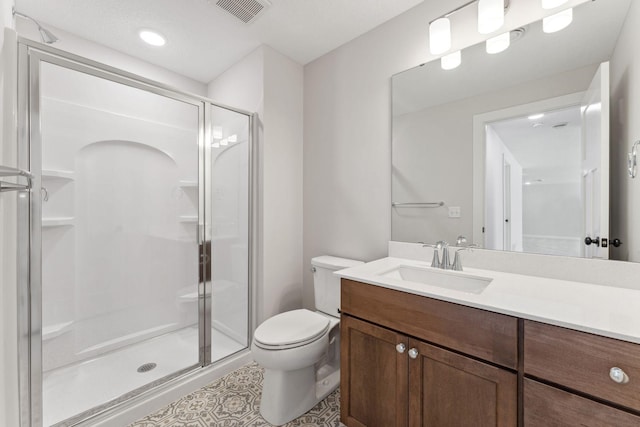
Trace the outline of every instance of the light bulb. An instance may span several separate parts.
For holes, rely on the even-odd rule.
[[[486,52],[489,54],[496,54],[501,52],[507,49],[510,45],[511,35],[509,31],[498,36],[491,38],[486,41]]]
[[[461,51],[457,51],[452,53],[441,58],[441,66],[443,70],[451,70],[457,68],[461,63]]]
[[[450,20],[447,18],[439,18],[429,24],[429,38],[430,52],[434,55],[438,55],[448,51],[451,47],[451,39]]]
[[[570,25],[573,19],[573,9],[569,8],[558,13],[544,18],[543,21],[543,31],[546,33],[553,33],[561,30],[565,28]]]
[[[504,0],[479,0],[478,5],[478,32],[482,34],[489,34],[499,29],[504,23]]]

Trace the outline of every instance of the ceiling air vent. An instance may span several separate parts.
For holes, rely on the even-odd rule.
[[[215,5],[247,24],[252,22],[268,8],[271,4],[266,0],[217,0]]]

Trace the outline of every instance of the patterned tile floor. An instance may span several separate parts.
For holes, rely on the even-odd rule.
[[[271,426],[260,416],[259,409],[260,397],[263,378],[263,369],[256,364],[249,364],[206,386],[174,402],[168,406],[130,425],[130,427],[261,427]],[[284,426],[288,427],[339,427],[339,388],[307,413]]]

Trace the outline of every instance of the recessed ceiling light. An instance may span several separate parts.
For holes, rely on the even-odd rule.
[[[160,34],[154,31],[145,29],[139,31],[139,37],[145,42],[150,45],[155,46],[162,46],[166,44],[166,39]]]
[[[540,119],[544,117],[544,113],[538,113],[540,114],[535,114],[528,116],[528,119],[531,120],[536,120]]]

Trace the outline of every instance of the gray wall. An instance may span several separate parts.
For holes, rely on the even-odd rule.
[[[627,174],[627,154],[630,150],[632,143],[640,138],[640,59],[638,43],[640,39],[640,2],[633,0],[611,61],[611,177],[611,205],[619,208],[611,211],[612,238],[623,236],[640,236],[640,177],[631,180]],[[611,250],[611,255],[618,259],[640,262],[640,241],[636,239],[627,239],[620,248]]]

